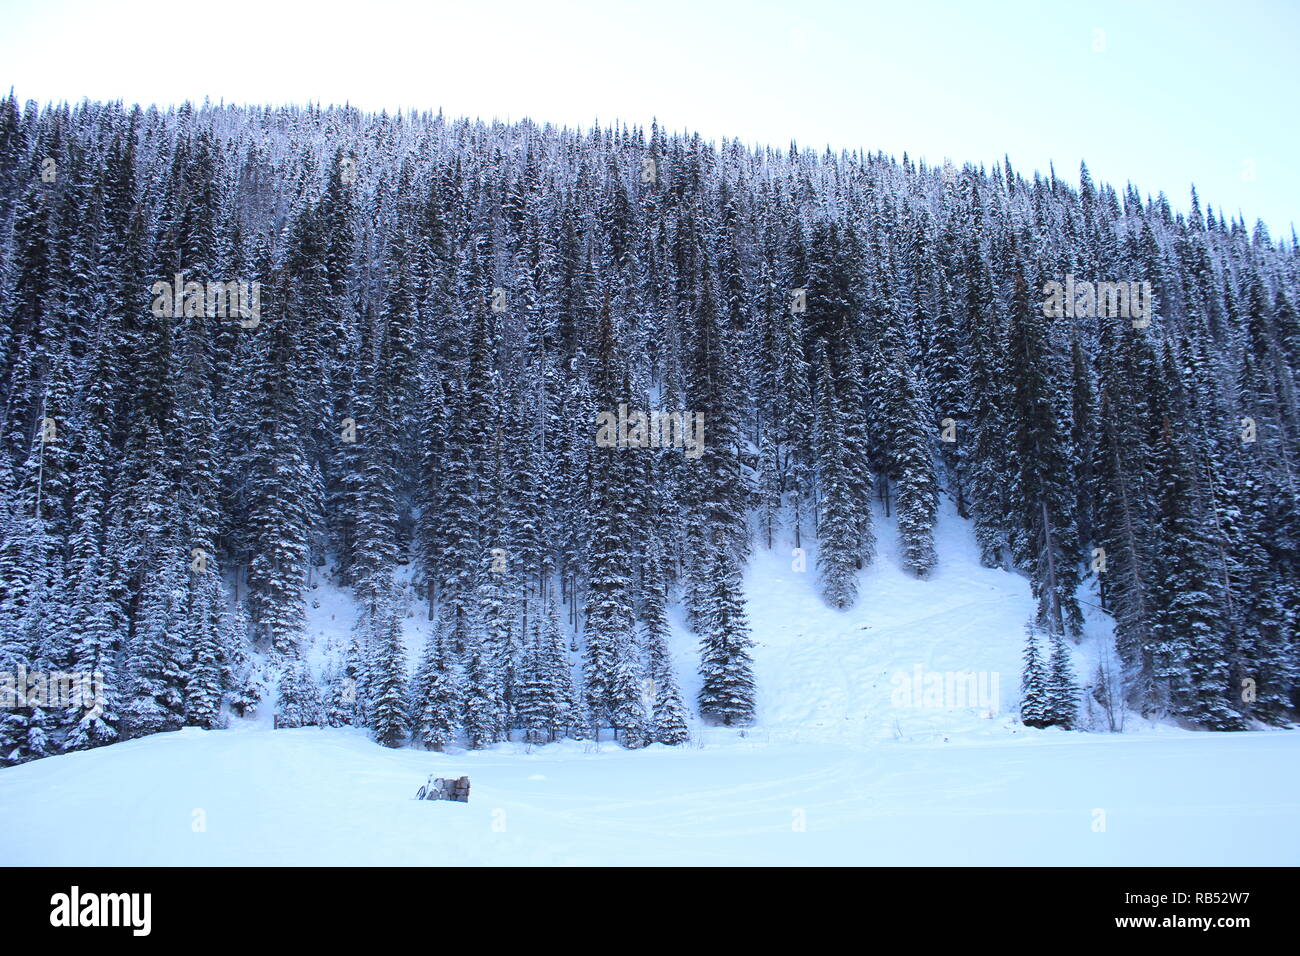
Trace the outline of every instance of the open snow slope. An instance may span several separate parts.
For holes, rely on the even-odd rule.
[[[877,558],[860,576],[858,602],[845,612],[832,609],[818,598],[814,548],[808,549],[806,571],[796,571],[790,547],[753,552],[747,576],[747,601],[753,630],[760,733],[772,740],[813,740],[857,743],[896,738],[915,740],[963,734],[1007,734],[1016,722],[1025,625],[1035,608],[1024,576],[981,567],[971,530],[946,501],[935,535],[940,564],[925,581],[906,573],[898,563],[895,524],[876,515]],[[1110,625],[1105,615],[1095,615],[1075,656],[1076,675],[1090,679],[1100,650],[1110,644]],[[931,675],[974,674],[986,693],[927,701],[923,690]],[[676,659],[691,665],[694,659],[691,637],[680,628]],[[682,679],[693,689],[699,685],[688,668]],[[922,693],[914,693],[919,667]]]
[[[1024,623],[1033,606],[1023,577],[979,567],[968,527],[948,511],[939,523],[940,566],[929,581],[916,581],[898,569],[892,523],[877,521],[880,557],[861,577],[860,600],[849,612],[830,611],[816,595],[815,554],[797,572],[788,549],[754,552],[747,580],[758,690],[758,725],[746,731],[698,728],[692,745],[627,752],[613,744],[500,745],[488,751],[444,754],[381,748],[354,730],[270,730],[264,721],[242,722],[229,731],[186,730],[0,770],[0,864],[673,864],[1300,864],[1300,731],[1229,734],[1195,733],[1131,721],[1126,735],[1028,731],[1014,721]],[[921,677],[944,672],[984,673],[988,700],[908,700],[897,695],[919,668]],[[347,635],[351,613],[344,595],[322,583],[311,621],[317,662]],[[469,805],[412,800],[429,774],[473,778]],[[1110,641],[1105,617],[1096,614],[1076,655],[1076,671],[1085,681]],[[696,690],[694,639],[679,627],[674,652],[685,691]],[[407,623],[414,653],[425,625],[418,611]]]

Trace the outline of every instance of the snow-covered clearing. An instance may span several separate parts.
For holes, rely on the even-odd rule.
[[[871,864],[1298,864],[1300,856],[1300,733],[1096,735],[1043,734],[1000,741],[881,744],[871,749],[733,739],[704,747],[627,752],[606,744],[598,754],[568,742],[526,753],[519,747],[453,755],[381,748],[353,730],[256,729],[219,732],[189,730],[27,764],[0,774],[0,861],[11,864]],[[470,803],[414,801],[414,792],[429,774],[472,776]]]

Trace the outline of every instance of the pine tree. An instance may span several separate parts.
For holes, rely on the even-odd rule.
[[[639,651],[631,637],[618,648],[612,683],[613,697],[616,703],[611,716],[611,722],[616,729],[619,741],[628,749],[636,749],[645,745],[648,741],[645,686]]]
[[[1027,726],[1040,728],[1048,726],[1052,723],[1048,667],[1041,658],[1036,627],[1032,621],[1026,624],[1026,640],[1022,673],[1020,713],[1022,723]]]
[[[304,663],[300,661],[291,661],[281,675],[278,694],[275,706],[275,728],[295,728],[321,724],[323,707],[318,687]]]
[[[552,740],[564,736],[568,728],[574,723],[580,697],[572,679],[572,668],[567,643],[563,635],[557,607],[547,599],[545,618],[543,662],[548,684],[551,689],[547,709]]]
[[[1215,730],[1236,729],[1240,720],[1230,706],[1229,667],[1225,652],[1219,590],[1206,561],[1213,551],[1193,494],[1191,478],[1179,442],[1170,428],[1160,438],[1158,459],[1161,490],[1159,568],[1154,598],[1156,605],[1154,678],[1159,690],[1174,714]]]
[[[840,610],[851,606],[857,598],[858,531],[859,527],[843,444],[844,432],[827,356],[823,351],[819,358],[816,431],[816,465],[819,496],[817,563],[821,578],[823,594],[829,605]]]
[[[1050,632],[1049,637],[1049,655],[1046,664],[1046,699],[1045,718],[1048,723],[1069,730],[1075,726],[1079,704],[1079,691],[1073,676],[1069,652],[1064,638],[1058,632]]]
[[[646,651],[646,673],[652,700],[648,734],[653,741],[676,746],[689,738],[688,713],[682,698],[667,642],[670,631],[667,613],[668,597],[660,546],[652,540],[646,556],[640,616],[642,623],[642,643]]]
[[[416,739],[430,749],[441,750],[454,743],[458,735],[463,704],[459,673],[455,663],[444,618],[439,618],[430,634],[414,683],[410,712],[413,716],[413,731]]]
[[[487,671],[491,685],[487,690],[497,717],[496,740],[507,740],[515,718],[514,713],[520,650],[518,603],[512,589],[512,576],[509,571],[507,557],[511,552],[505,548],[494,548],[488,552],[488,567],[481,577],[478,618],[487,656]]]
[[[471,747],[479,749],[489,746],[499,739],[500,715],[500,700],[497,686],[494,655],[481,636],[475,635],[467,641],[463,658],[463,729]]]
[[[301,398],[295,386],[299,379],[288,370],[295,368],[299,332],[286,315],[262,319],[257,340],[263,351],[253,366],[249,413],[263,422],[246,457],[248,507],[247,516],[248,543],[252,554],[247,570],[249,611],[258,633],[278,654],[291,658],[297,653],[305,622],[304,593],[312,518],[309,496],[303,494],[316,483],[305,451],[299,409]]]
[[[970,361],[965,378],[970,430],[974,432],[970,447],[969,492],[981,563],[987,567],[1004,567],[1009,533],[1008,504],[1017,485],[1005,441],[1009,430],[1007,410],[1010,404],[1007,385],[1007,355],[1001,323],[995,320],[996,308],[990,271],[980,252],[978,235],[965,236],[965,247],[962,253],[962,285],[964,290],[961,321],[965,339],[970,343]],[[961,437],[964,428],[958,427],[957,434]]]
[[[629,647],[634,638],[630,544],[621,506],[627,455],[640,453],[610,445],[592,450],[590,533],[585,608],[583,681],[586,707],[596,734],[603,725],[620,729],[620,721],[636,730],[635,707],[640,698],[640,685],[630,671]],[[609,410],[618,408],[623,381],[614,347],[614,323],[608,307],[603,308],[600,320],[597,345],[599,379],[594,390],[598,404]]]
[[[370,638],[373,656],[373,669],[367,690],[372,696],[369,709],[370,727],[377,741],[387,747],[398,747],[408,738],[410,730],[410,719],[407,707],[407,689],[406,656],[401,617],[389,597],[372,620]]]
[[[1129,704],[1148,710],[1156,706],[1154,686],[1154,618],[1156,607],[1154,592],[1157,571],[1155,529],[1156,500],[1149,440],[1153,404],[1161,403],[1160,392],[1143,382],[1149,354],[1136,333],[1130,330],[1120,343],[1105,328],[1101,337],[1099,427],[1095,455],[1093,498],[1094,538],[1100,549],[1094,552],[1103,603],[1115,621],[1116,648],[1123,665],[1122,682],[1129,691]]]
[[[187,681],[180,638],[183,626],[186,592],[184,552],[180,546],[164,549],[148,564],[126,657],[124,701],[120,709],[120,731],[125,739],[178,728],[184,723],[184,691]]]
[[[1030,314],[1029,290],[1038,288],[1038,283],[1028,282],[1017,268],[1012,303],[1009,348],[1016,426],[1016,448],[1020,479],[1016,491],[1020,504],[1025,557],[1030,566],[1034,591],[1039,600],[1039,620],[1055,631],[1067,630],[1076,637],[1082,632],[1082,616],[1075,593],[1078,586],[1078,550],[1073,495],[1070,489],[1071,475],[1063,384],[1050,370],[1056,365],[1041,322]]]
[[[94,699],[71,709],[65,720],[64,750],[88,749],[113,742],[118,736],[116,728],[119,687],[115,658],[122,639],[120,623],[108,592],[101,538],[105,489],[102,433],[94,421],[79,429],[80,449],[77,486],[73,510],[76,517],[76,529],[71,537],[70,588],[73,600],[70,616],[73,645],[71,651],[72,671],[90,683]]]
[[[733,557],[723,548],[716,548],[710,566],[710,587],[702,617],[699,710],[704,719],[730,726],[750,724],[755,713],[755,688],[749,649],[752,645],[743,602],[740,572]]]
[[[557,608],[548,600],[543,614],[535,618],[532,624],[532,636],[526,652],[520,691],[520,720],[527,743],[542,744],[556,739],[564,734],[570,720],[573,692],[568,654],[560,629]]]
[[[672,746],[686,742],[689,738],[689,717],[674,673],[670,665],[662,667],[653,681],[653,705],[651,725],[652,739],[656,742]]]
[[[931,431],[914,376],[900,358],[893,377],[893,385],[886,418],[892,425],[888,448],[889,474],[896,488],[899,536],[904,567],[920,577],[925,577],[937,562],[933,532],[938,504],[938,488],[931,451]]]
[[[533,621],[531,637],[525,647],[524,660],[520,671],[517,713],[519,723],[523,730],[525,743],[542,745],[551,739],[547,705],[551,689],[543,662],[542,625],[540,621]]]
[[[249,653],[251,624],[243,602],[238,600],[235,605],[227,632],[227,643],[222,655],[226,667],[224,679],[230,690],[230,706],[233,713],[240,717],[250,717],[254,715],[265,694],[265,686]]]
[[[187,724],[212,729],[223,726],[222,704],[226,688],[226,667],[224,657],[229,640],[226,632],[229,626],[224,591],[215,572],[211,569],[193,573],[196,580],[192,580],[187,615],[188,632],[186,638],[192,659],[185,691],[185,716]]]

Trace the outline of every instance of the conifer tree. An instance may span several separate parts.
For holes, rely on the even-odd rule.
[[[240,717],[250,717],[254,715],[265,694],[265,687],[254,661],[249,652],[251,645],[251,624],[243,602],[236,601],[227,634],[228,642],[222,654],[226,669],[224,677],[230,692],[230,706],[233,713]]]
[[[1073,676],[1069,653],[1065,640],[1060,633],[1051,632],[1048,639],[1050,648],[1046,666],[1046,710],[1045,717],[1048,723],[1068,730],[1074,728],[1079,704],[1079,692]]]
[[[602,726],[620,727],[618,721],[632,721],[632,710],[639,699],[639,684],[629,672],[629,647],[635,635],[632,601],[631,554],[625,520],[620,509],[626,456],[640,452],[607,444],[592,449],[591,529],[585,607],[583,682],[586,708],[597,733]],[[609,307],[603,309],[597,332],[598,380],[595,390],[598,404],[607,410],[618,408],[622,379],[614,346],[614,326]]]
[[[931,450],[932,434],[914,375],[903,365],[901,356],[892,376],[893,384],[885,418],[892,425],[888,441],[888,470],[896,490],[899,535],[904,567],[920,577],[925,577],[937,562],[933,532],[938,504],[938,489]]]
[[[526,651],[520,690],[520,719],[526,741],[535,744],[545,743],[556,739],[563,734],[568,724],[573,693],[567,649],[560,631],[558,616],[555,606],[548,600],[543,614],[537,616],[531,624],[532,635]]]
[[[377,741],[387,747],[397,747],[406,741],[410,731],[410,719],[407,707],[407,693],[406,654],[402,630],[402,619],[389,598],[374,621],[371,636],[371,645],[374,656],[373,670],[367,689],[372,696],[369,709],[370,727]]]
[[[127,738],[178,729],[184,721],[184,690],[187,680],[182,661],[184,650],[181,640],[187,587],[184,576],[188,568],[182,548],[176,543],[162,550],[145,568],[145,578],[126,656],[125,699],[120,710],[120,733]]]
[[[843,443],[844,431],[827,355],[823,351],[819,358],[816,431],[817,478],[819,499],[817,563],[821,578],[823,595],[829,605],[840,610],[851,606],[857,598],[858,521]]]
[[[1026,638],[1021,684],[1020,715],[1022,723],[1027,726],[1040,728],[1050,725],[1052,719],[1048,684],[1049,680],[1048,669],[1040,654],[1036,625],[1031,621],[1025,626]]]
[[[730,726],[751,724],[755,714],[755,688],[749,649],[752,645],[743,602],[740,571],[735,560],[723,546],[715,549],[710,566],[710,586],[702,616],[700,670],[702,681],[699,697],[700,715],[708,720]]]
[[[467,639],[463,661],[463,724],[464,732],[472,748],[480,750],[500,740],[500,699],[497,687],[494,655],[481,635],[476,634]]]
[[[226,688],[226,664],[224,657],[229,641],[227,631],[229,626],[224,591],[214,570],[207,570],[193,573],[186,617],[188,626],[187,640],[191,660],[185,692],[185,715],[187,724],[212,729],[223,725],[222,706]]]
[[[1172,427],[1161,434],[1158,455],[1158,479],[1161,489],[1159,519],[1159,562],[1154,597],[1156,612],[1154,628],[1155,646],[1153,676],[1159,692],[1174,714],[1213,729],[1236,729],[1240,719],[1230,706],[1229,667],[1225,652],[1222,610],[1218,586],[1207,565],[1212,548],[1193,494],[1192,478]]]
[[[646,556],[640,616],[642,623],[642,642],[646,652],[646,672],[651,701],[647,735],[652,741],[677,746],[689,737],[688,713],[682,698],[668,646],[669,626],[667,615],[668,597],[660,546],[652,540]]]
[[[1051,351],[1039,321],[1030,315],[1029,289],[1037,287],[1016,270],[1012,304],[1009,345],[1016,416],[1016,446],[1020,480],[1016,489],[1022,518],[1026,558],[1031,554],[1031,579],[1039,604],[1039,619],[1055,631],[1067,630],[1076,637],[1082,632],[1082,616],[1075,593],[1078,585],[1078,550],[1071,481],[1068,427],[1062,424],[1062,388],[1050,370],[1054,366]]]
[[[463,706],[460,677],[450,645],[451,641],[444,618],[439,618],[431,632],[414,682],[410,712],[413,716],[413,731],[417,740],[430,749],[441,750],[454,743],[458,736]]]
[[[303,662],[295,660],[290,662],[282,673],[276,702],[275,724],[276,728],[295,728],[320,724],[322,719],[322,703],[317,685]]]

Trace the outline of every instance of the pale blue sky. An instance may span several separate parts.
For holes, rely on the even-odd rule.
[[[1267,222],[1276,239],[1300,221],[1300,180],[1297,176],[1300,0],[1097,2],[1082,4],[1030,0],[878,3],[843,0],[575,0],[553,3],[536,0],[357,0],[296,4],[259,0],[104,2],[0,0],[0,85],[37,100],[94,98],[165,104],[187,99],[263,103],[347,101],[363,108],[441,108],[448,114],[586,125],[597,119],[646,123],[655,115],[665,127],[776,145],[878,149],[931,162],[999,161],[1005,152],[1025,174],[1054,160],[1058,174],[1076,183],[1080,158],[1098,180],[1136,183],[1146,195],[1165,189],[1176,209],[1187,209],[1189,183],[1196,182],[1203,202]]]

